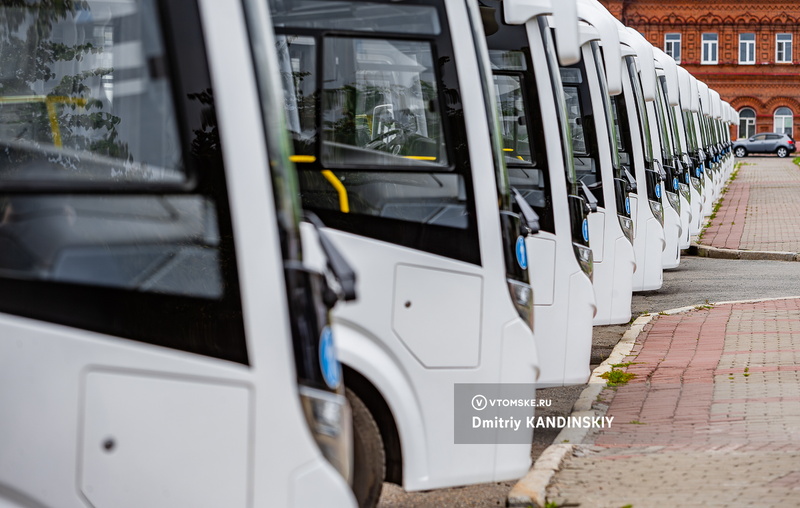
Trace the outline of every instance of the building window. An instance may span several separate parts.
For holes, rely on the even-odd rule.
[[[718,34],[714,33],[702,33],[702,64],[718,64]]]
[[[681,60],[681,33],[666,33],[665,36],[665,53],[672,57],[679,64]]]
[[[742,33],[739,37],[739,64],[755,64],[755,33]]]
[[[755,127],[756,113],[752,108],[746,107],[739,111],[739,130],[738,137],[741,139],[747,139],[755,134]]]
[[[793,113],[788,107],[779,107],[774,114],[774,132],[782,134],[788,134],[789,136],[793,136]]]
[[[792,33],[780,33],[776,35],[776,62],[781,63],[792,63]]]

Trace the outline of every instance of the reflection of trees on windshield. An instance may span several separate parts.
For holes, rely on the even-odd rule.
[[[220,140],[214,106],[213,90],[210,88],[198,93],[187,94],[189,99],[198,102],[203,105],[201,112],[202,116],[201,121],[201,129],[197,129],[193,130],[194,136],[191,143],[191,150],[193,155],[199,158],[207,158],[211,160],[221,156]]]
[[[98,65],[86,70],[85,60],[102,63],[103,43],[92,30],[93,23],[77,23],[80,19],[91,20],[91,11],[87,2],[63,0],[42,0],[33,5],[24,0],[9,0],[1,8],[0,43],[0,123],[3,127],[0,139],[52,144],[120,159],[129,158],[127,145],[119,140],[117,128],[121,118],[105,111],[104,101],[92,90],[101,88],[104,78],[113,74],[113,68]],[[58,42],[54,29],[60,22],[70,22],[77,35],[75,43]],[[18,163],[36,155],[24,150],[6,151],[12,162]],[[64,167],[71,166],[65,159]]]

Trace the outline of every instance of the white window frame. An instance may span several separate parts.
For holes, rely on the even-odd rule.
[[[756,33],[741,33],[739,36],[739,65],[755,65],[755,53]],[[744,52],[744,58],[742,57]]]
[[[702,43],[702,58],[701,63],[704,65],[714,65],[718,64],[718,34],[715,32],[709,32],[707,33],[702,33],[701,37]],[[707,49],[708,47],[708,60],[706,57]],[[713,41],[711,38],[713,35]],[[709,37],[707,41],[707,36]]]
[[[793,59],[792,49],[793,41],[793,35],[790,33],[778,33],[776,36],[776,57],[775,59],[776,63],[792,63]],[[783,35],[784,40],[780,40]],[[783,54],[781,58],[781,53]]]
[[[775,110],[775,112],[773,115],[773,132],[779,133],[786,133],[793,137],[793,122],[794,114],[790,108],[784,106]],[[778,114],[778,111],[783,108],[790,109],[790,115],[782,114]],[[789,131],[785,132],[785,120],[789,118]],[[780,124],[778,123],[780,118]]]
[[[749,107],[744,107],[739,112],[740,117],[738,132],[738,139],[748,139],[755,134],[756,114],[754,109]],[[742,116],[742,112],[745,110],[749,110],[753,112],[753,117]],[[742,125],[744,122],[744,133],[742,130]]]
[[[676,63],[680,63],[681,61],[682,38],[681,33],[665,33],[664,51],[676,61]]]

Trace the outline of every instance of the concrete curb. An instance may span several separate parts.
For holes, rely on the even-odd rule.
[[[552,479],[560,469],[565,459],[576,450],[589,433],[590,429],[571,429],[565,428],[559,434],[552,445],[548,446],[526,475],[516,483],[507,496],[507,506],[517,508],[544,508],[546,504],[546,489]],[[596,409],[591,406],[606,386],[606,380],[600,377],[603,373],[611,371],[613,364],[624,363],[624,359],[629,356],[639,335],[645,326],[659,315],[673,315],[709,306],[767,302],[800,298],[800,296],[788,296],[748,300],[728,301],[687,306],[671,309],[654,314],[645,314],[637,318],[622,337],[606,360],[593,370],[587,386],[576,401],[570,416],[577,417],[587,416],[594,417],[605,416],[608,407]]]
[[[735,249],[726,249],[702,245],[703,244],[692,244],[688,253],[703,257],[722,259],[761,260],[792,261],[800,261],[800,253],[775,251],[755,251]]]

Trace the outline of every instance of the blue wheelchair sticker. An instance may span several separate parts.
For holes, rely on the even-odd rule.
[[[332,389],[336,389],[340,386],[342,378],[342,372],[341,365],[337,356],[332,330],[329,326],[325,326],[320,337],[319,352],[319,356],[320,366],[324,381]]]
[[[679,179],[676,177],[674,177],[673,180],[673,188],[676,192],[679,188]]]
[[[699,179],[702,173],[702,169],[699,165],[696,169],[696,175]]]
[[[519,266],[523,269],[527,269],[528,263],[528,259],[526,246],[524,237],[520,236],[517,240],[516,245],[516,256]]]
[[[625,202],[625,210],[628,215],[630,215],[631,211],[630,202],[630,198],[628,197],[626,197]]]
[[[589,228],[588,219],[584,218],[582,225],[582,233],[584,241],[588,242],[589,240]]]
[[[656,184],[655,187],[655,194],[658,199],[662,198],[661,197],[661,186],[660,184]]]

